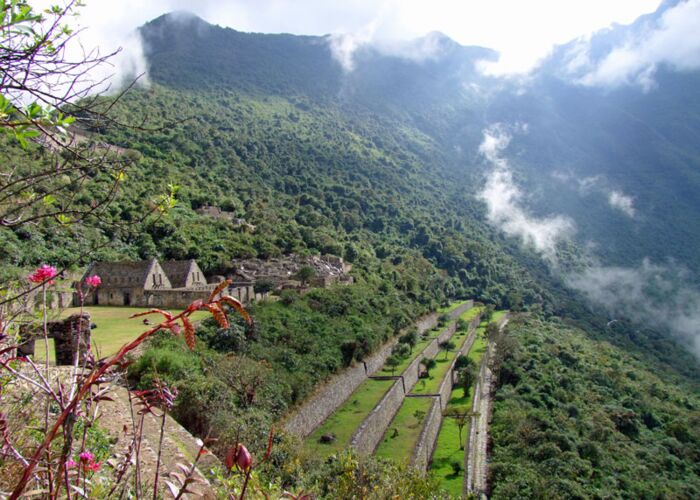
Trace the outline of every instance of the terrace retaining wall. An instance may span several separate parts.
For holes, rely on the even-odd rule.
[[[380,401],[365,419],[352,436],[350,446],[358,452],[362,454],[372,454],[381,440],[388,426],[400,407],[405,397],[403,378],[398,378]]]
[[[411,464],[422,472],[426,472],[436,444],[442,420],[442,411],[440,397],[432,396],[434,399],[425,421],[420,435],[413,452],[411,459]]]
[[[353,392],[371,375],[383,367],[386,360],[391,354],[392,347],[398,342],[398,337],[394,337],[389,340],[377,351],[363,361],[355,364],[330,377],[323,383],[299,406],[288,415],[283,424],[284,429],[288,432],[304,437],[308,436],[348,399]],[[417,319],[416,326],[420,334],[434,327],[437,323],[438,317],[436,312]]]
[[[425,357],[431,358],[438,354],[440,343],[450,338],[456,330],[456,322],[450,322],[436,338],[432,340],[414,360],[408,366],[397,381],[373,410],[365,419],[352,436],[350,446],[361,453],[369,454],[373,453],[383,437],[392,420],[403,402],[405,395],[409,393],[417,382],[420,374],[420,362]],[[462,314],[468,303],[452,312],[455,318]]]

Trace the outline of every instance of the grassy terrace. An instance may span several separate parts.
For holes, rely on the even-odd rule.
[[[353,433],[381,399],[394,382],[394,380],[386,380],[366,379],[352,394],[345,403],[338,408],[322,425],[307,438],[307,445],[311,450],[326,454],[339,451],[347,446]],[[331,443],[320,443],[321,435],[334,434],[336,439]]]
[[[451,312],[467,302],[468,301],[463,301],[461,302],[456,302],[445,307],[441,308],[440,307],[437,311],[438,314],[446,314]]]
[[[438,391],[443,379],[447,373],[452,362],[463,345],[467,338],[466,332],[457,332],[452,338],[457,346],[452,352],[447,353],[446,359],[444,351],[439,351],[435,358],[437,366],[431,370],[429,378],[421,378],[416,384],[411,392],[414,394],[436,394]]]
[[[423,422],[435,398],[423,398],[407,397],[388,428],[384,437],[374,455],[395,460],[408,462],[423,428]]]
[[[504,310],[502,311],[494,311],[492,319],[493,322],[497,322],[509,311]]]
[[[380,380],[368,379],[360,385],[348,399],[317,429],[307,438],[306,443],[309,449],[315,452],[328,454],[339,451],[347,446],[353,433],[381,399],[393,383],[393,380]],[[425,333],[413,349],[411,355],[401,361],[394,371],[385,366],[374,375],[380,376],[401,375],[406,369],[422,352],[447,326],[433,328]],[[321,443],[320,438],[324,435],[335,435],[335,440],[331,443]],[[465,302],[458,302],[444,309],[454,310]],[[461,316],[463,319],[468,312],[472,314],[466,318],[473,317],[472,308]]]
[[[441,486],[453,496],[459,498],[462,494],[464,475],[463,465],[465,451],[461,446],[465,444],[469,434],[469,422],[463,427],[460,440],[459,428],[454,418],[444,418],[439,433],[429,472],[441,482]],[[487,346],[487,341],[482,337],[486,327],[486,323],[482,322],[476,330],[476,338],[467,356],[474,361],[475,366],[479,367]],[[454,388],[447,409],[455,408],[461,411],[470,411],[474,393],[474,385],[469,389],[469,394],[465,396],[461,388]],[[506,311],[496,311],[492,320],[497,321]],[[456,462],[460,464],[460,472],[456,475],[452,464]]]
[[[100,357],[108,356],[117,352],[122,345],[132,340],[149,328],[143,324],[143,318],[128,319],[130,315],[149,310],[149,308],[97,306],[84,307],[84,311],[89,313],[93,322],[98,327],[91,331],[91,337],[93,348]],[[35,360],[44,360],[44,341],[38,338],[35,347]],[[80,312],[80,308],[75,307],[62,310],[60,316],[62,318]],[[190,317],[195,321],[199,321],[209,316],[209,313],[198,311]],[[55,359],[53,340],[49,340],[50,361],[54,363]],[[154,315],[149,317],[152,324],[162,321],[162,316]],[[57,318],[49,316],[49,321]],[[175,313],[181,311],[171,311]]]
[[[404,372],[409,365],[420,355],[427,345],[431,342],[443,331],[446,326],[441,327],[437,327],[425,332],[424,336],[421,336],[417,344],[412,350],[412,354],[402,360],[400,364],[394,370],[393,375],[398,375]],[[374,375],[381,376],[389,376],[393,374],[391,368],[385,366]]]
[[[419,380],[411,392],[415,394],[436,394],[438,391],[443,379],[448,371],[451,364],[466,341],[468,332],[464,331],[457,331],[452,338],[457,347],[445,357],[445,352],[439,352],[434,359],[436,360],[437,366],[430,371],[430,376]],[[473,307],[462,314],[459,319],[470,321],[479,314],[482,308],[478,307]]]

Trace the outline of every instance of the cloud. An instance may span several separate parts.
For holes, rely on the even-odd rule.
[[[601,308],[614,318],[628,317],[639,323],[646,323],[654,327],[667,329],[686,344],[696,356],[700,358],[700,293],[688,284],[688,274],[686,270],[672,263],[661,265],[652,263],[649,259],[645,259],[638,267],[591,267],[580,273],[570,276],[566,280],[569,286],[582,292],[591,303]]]
[[[578,178],[572,171],[562,171],[558,170],[551,173],[551,177],[557,181],[566,185],[573,186],[582,197],[597,193],[605,196],[610,207],[623,213],[633,219],[636,215],[636,209],[634,205],[634,198],[618,189],[613,189],[609,187],[609,182],[601,175],[589,176],[582,178]]]
[[[676,70],[687,71],[700,68],[700,33],[697,28],[700,18],[700,0],[687,0],[665,11],[656,24],[649,29],[639,30],[607,54],[601,61],[594,63],[590,61],[590,56],[580,44],[572,50],[568,70],[575,73],[583,69],[585,73],[576,80],[586,86],[609,86],[613,87],[632,84],[640,85],[646,92],[655,86],[654,76],[659,66],[666,65]]]
[[[104,53],[119,46],[125,47],[124,53],[131,62],[117,65],[116,71],[140,64],[138,41],[124,42],[133,36],[138,26],[167,12],[189,10],[211,23],[247,32],[286,33],[323,36],[331,34],[336,54],[344,68],[353,67],[356,48],[369,45],[389,54],[421,60],[434,56],[430,44],[436,40],[427,36],[422,47],[412,46],[408,41],[419,39],[434,31],[442,32],[462,45],[475,45],[492,48],[500,53],[499,61],[486,62],[482,69],[491,74],[526,73],[551,51],[552,47],[606,26],[613,22],[628,23],[640,14],[653,10],[660,0],[587,0],[532,0],[528,3],[509,0],[482,0],[478,2],[456,2],[452,0],[348,0],[344,2],[329,2],[325,0],[300,0],[296,1],[268,0],[203,0],[196,2],[189,0],[121,0],[115,3],[98,0],[89,0],[80,11],[79,23],[89,28],[86,34]],[[41,7],[46,7],[55,0],[34,0]]]
[[[574,225],[570,219],[560,216],[538,218],[531,215],[521,206],[523,194],[514,181],[508,161],[500,155],[509,145],[511,137],[503,125],[497,124],[483,131],[483,139],[478,151],[493,165],[493,170],[489,173],[484,187],[478,196],[487,203],[487,220],[509,235],[519,237],[523,243],[532,247],[550,261],[554,260],[557,243],[574,231]],[[520,125],[515,128],[522,131],[527,129],[526,125]]]
[[[608,201],[611,207],[619,210],[631,218],[635,218],[635,209],[633,205],[633,198],[619,191],[614,190],[609,193]]]

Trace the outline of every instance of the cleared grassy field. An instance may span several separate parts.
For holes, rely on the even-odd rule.
[[[464,456],[465,450],[460,447],[460,439],[459,428],[454,418],[446,417],[442,422],[431,464],[430,473],[441,482],[441,486],[447,490],[452,496],[457,498],[461,497],[464,478],[463,473]],[[468,396],[464,398],[462,389],[456,388],[452,391],[451,398],[448,408],[456,408],[462,411],[469,411],[473,395],[473,386]],[[461,445],[465,445],[469,432],[469,419],[462,430]],[[456,475],[452,466],[454,462],[460,463],[461,471]]]
[[[393,375],[399,375],[418,357],[429,343],[433,341],[445,327],[442,327],[425,332],[425,338],[421,338],[413,349],[411,355],[401,361],[401,363],[395,368]],[[392,376],[392,370],[389,367],[385,366],[374,375],[381,376]]]
[[[379,445],[375,455],[386,458],[407,463],[410,459],[423,427],[423,422],[435,398],[423,398],[407,397],[389,426],[385,435]]]
[[[352,394],[345,403],[338,408],[322,425],[307,438],[306,443],[309,448],[320,453],[328,454],[339,451],[347,446],[353,433],[381,399],[394,382],[394,380],[386,380],[366,379]],[[335,440],[331,443],[320,443],[320,437],[328,434],[335,434]]]
[[[441,308],[440,307],[437,311],[438,314],[444,314],[449,313],[453,311],[459,307],[467,302],[468,301],[459,301],[454,303],[453,303],[448,306]]]
[[[460,445],[465,445],[469,434],[469,420],[463,428],[460,441],[459,428],[454,418],[447,417],[443,419],[430,468],[430,474],[441,482],[441,486],[453,496],[457,498],[461,497],[464,479],[464,448],[460,449]],[[483,321],[476,330],[476,338],[467,356],[474,361],[475,367],[479,367],[487,346],[487,340],[483,336],[487,323]],[[474,386],[473,384],[466,397],[461,388],[454,388],[451,393],[451,398],[446,409],[448,411],[453,408],[463,411],[470,411],[474,393]],[[460,463],[461,470],[456,475],[452,463]],[[494,314],[494,321],[501,317],[506,311],[499,311]]]
[[[493,322],[497,322],[509,311],[505,310],[501,310],[503,311],[494,311],[492,319]]]
[[[148,328],[143,323],[143,318],[128,319],[130,315],[149,310],[145,308],[97,306],[90,306],[83,309],[90,314],[92,320],[97,326],[91,333],[93,348],[94,352],[100,357],[108,356],[117,352],[121,346],[132,340]],[[37,338],[35,350],[35,360],[45,360],[44,351],[44,341]],[[60,317],[65,317],[80,312],[80,308],[68,308],[61,312]],[[209,313],[198,311],[190,317],[195,321],[199,321],[209,316]],[[49,340],[50,361],[55,362],[53,341]],[[149,317],[152,323],[160,322],[162,316],[154,315]],[[181,311],[171,311],[175,313]]]

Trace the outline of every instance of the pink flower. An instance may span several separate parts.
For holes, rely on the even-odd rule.
[[[87,451],[83,451],[79,455],[80,460],[86,462],[90,461],[90,462],[94,461],[94,456],[91,452]]]
[[[93,275],[86,278],[85,281],[86,284],[91,287],[96,288],[102,283],[101,277],[97,275]]]
[[[29,281],[33,283],[45,283],[45,282],[49,285],[53,285],[54,281],[52,278],[56,277],[58,273],[55,267],[44,264],[37,268],[32,274],[28,276]]]
[[[101,462],[98,462],[90,461],[90,463],[85,466],[85,469],[94,473],[95,472],[99,471],[99,470],[101,466]]]
[[[77,465],[77,463],[72,459],[68,459],[65,464],[66,469],[71,469],[76,467]]]

